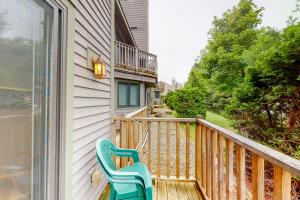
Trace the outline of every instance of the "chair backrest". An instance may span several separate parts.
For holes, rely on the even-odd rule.
[[[110,140],[106,139],[99,139],[97,143],[96,149],[97,151],[97,159],[102,168],[103,168],[104,172],[108,179],[110,179],[111,175],[110,175],[109,171],[113,170],[114,172],[116,169],[116,167],[114,161],[112,157],[116,149],[116,148]]]

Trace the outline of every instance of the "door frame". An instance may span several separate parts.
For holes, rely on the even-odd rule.
[[[66,75],[67,71],[65,66],[67,62],[66,56],[67,50],[67,33],[67,9],[64,4],[59,1],[53,0],[43,0],[53,8],[53,19],[52,38],[51,61],[51,65],[50,92],[51,96],[50,100],[49,117],[49,129],[47,153],[48,158],[47,161],[47,188],[46,193],[48,200],[57,200],[64,199],[65,187],[65,179],[64,175],[65,171],[65,141],[66,111]]]

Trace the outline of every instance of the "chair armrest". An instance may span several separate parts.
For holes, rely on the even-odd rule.
[[[134,150],[135,149],[130,149],[116,148],[115,152],[113,153],[117,156],[122,157],[132,157],[134,161],[134,163],[138,163],[140,160],[139,161],[139,156],[138,151]]]
[[[111,174],[112,178],[119,180],[125,181],[123,180],[130,181],[138,181],[142,184],[139,184],[144,188],[146,188],[145,184],[144,179],[139,173],[135,172],[126,172],[116,171],[112,171]],[[130,183],[134,183],[132,182],[127,182]]]
[[[129,177],[125,178],[126,177],[121,178],[111,177],[110,179],[113,183],[124,184],[136,184],[140,185],[142,188],[146,188],[145,187],[142,181],[138,179],[131,177],[130,179]]]

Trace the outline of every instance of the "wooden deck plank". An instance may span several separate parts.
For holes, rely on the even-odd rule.
[[[167,182],[167,191],[168,199],[173,200],[179,200],[178,195],[177,197],[176,185],[174,181],[170,182]]]
[[[185,186],[186,190],[189,200],[199,200],[200,198],[197,193],[195,186],[195,183],[189,182],[190,183],[185,183]]]
[[[158,189],[157,184],[158,186],[157,181],[154,181],[153,184],[153,200],[157,200],[157,195],[158,197],[157,192],[157,187]]]
[[[166,181],[158,181],[158,200],[167,200],[168,198],[167,192],[167,188]]]
[[[180,182],[176,182],[176,187],[178,199],[183,200],[189,200],[185,187],[184,183],[185,184],[186,183]]]

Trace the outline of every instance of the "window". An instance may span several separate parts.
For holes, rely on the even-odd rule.
[[[118,82],[118,107],[139,107],[140,105],[140,86],[138,83],[122,82]]]
[[[159,91],[155,91],[155,98],[158,98],[156,99],[160,98],[160,92]]]

